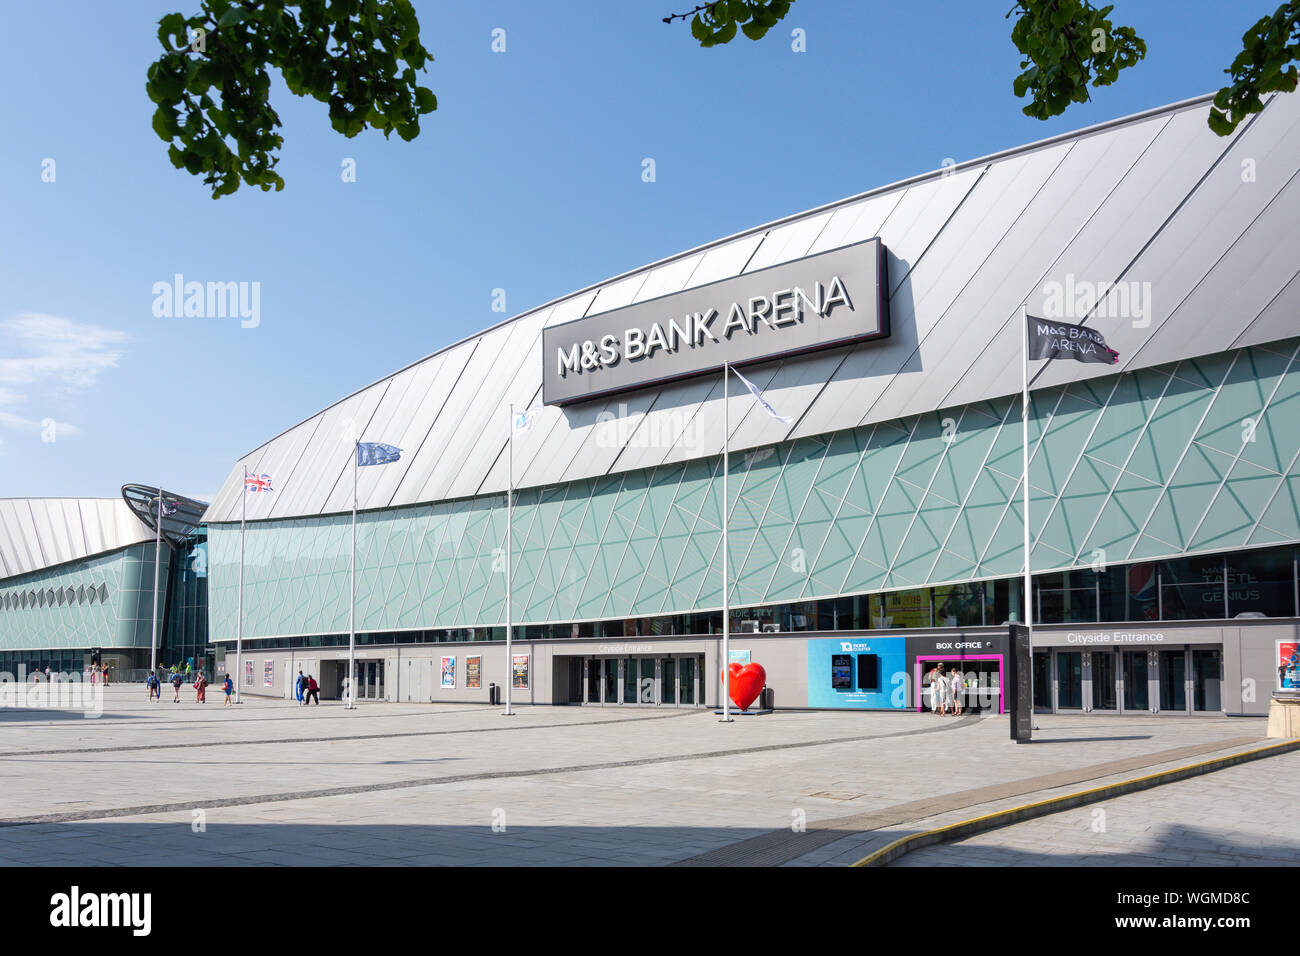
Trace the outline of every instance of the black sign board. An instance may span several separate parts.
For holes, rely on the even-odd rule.
[[[1033,719],[1033,700],[1032,685],[1033,667],[1030,629],[1022,624],[1012,623],[1009,627],[1009,662],[1011,674],[1010,687],[1011,738],[1019,743],[1028,742],[1032,739]]]

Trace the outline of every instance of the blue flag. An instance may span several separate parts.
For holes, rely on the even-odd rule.
[[[394,446],[382,443],[357,443],[357,466],[381,465],[399,460],[401,449]]]

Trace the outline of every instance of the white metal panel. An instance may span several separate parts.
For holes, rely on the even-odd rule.
[[[55,499],[29,499],[30,512],[36,537],[36,542],[41,554],[43,566],[47,567],[59,564],[70,559],[65,549],[60,547],[54,532],[51,512]]]
[[[842,347],[811,355],[792,357],[771,366],[765,386],[753,374],[767,370],[766,366],[742,370],[744,375],[761,388],[764,397],[778,413],[793,420],[789,425],[772,418],[752,398],[739,421],[732,420],[732,448],[750,448],[784,441],[791,433],[849,352],[850,348]],[[734,379],[731,388],[740,395],[749,397],[742,383]]]
[[[39,565],[31,550],[31,543],[24,535],[18,517],[19,508],[26,507],[26,499],[6,499],[0,502],[0,526],[3,526],[6,549],[6,575],[14,575],[24,573]]]
[[[831,211],[803,218],[770,230],[744,269],[746,273],[804,257],[831,218]]]
[[[1233,348],[1265,344],[1300,334],[1297,318],[1300,313],[1300,273],[1296,274],[1284,289],[1274,298],[1244,332],[1233,343]]]
[[[421,370],[404,403],[403,417],[408,422],[404,430],[389,432],[399,437],[392,443],[411,452],[392,466],[376,469],[379,473],[369,480],[367,493],[363,499],[368,507],[378,507],[414,501],[420,487],[436,465],[436,455],[427,455],[427,441],[430,431],[443,414],[446,401],[478,347],[478,340],[473,340],[458,345],[442,356],[442,363]],[[420,387],[427,381],[428,389]]]
[[[1005,317],[1008,302],[1013,310],[1029,286],[1043,274],[1065,237],[1056,237],[1056,248],[1046,236],[1056,223],[1071,232],[1086,215],[1084,192],[1071,193],[1078,180],[1048,194],[1039,205],[1040,216],[1026,218],[1032,204],[1081,143],[1065,143],[1000,163],[990,168],[910,275],[902,291],[890,303],[898,305],[902,327],[912,329],[916,342],[902,365],[869,405],[864,394],[860,422],[892,419],[932,409],[943,385],[964,373],[986,339],[988,319]],[[1092,145],[1070,170],[1070,175],[1083,175],[1104,161],[1109,141]],[[888,355],[863,350],[877,359],[867,374],[889,373]],[[1011,237],[1018,232],[1027,242],[1019,244]],[[1005,367],[1005,357],[997,357],[998,368]]]
[[[1300,178],[1290,183],[1212,268],[1138,354],[1149,350],[1160,356],[1180,349],[1193,354],[1207,354],[1229,348],[1239,339],[1241,323],[1261,314],[1300,271],[1300,246],[1295,243],[1295,228],[1300,219]],[[1300,332],[1300,317],[1292,315],[1290,336]]]
[[[63,521],[68,537],[68,546],[71,553],[79,555],[89,554],[85,537],[82,502],[78,499],[62,499],[61,504],[63,515]]]
[[[425,500],[439,500],[452,497],[450,490],[464,474],[467,460],[473,456],[476,443],[493,430],[499,439],[505,437],[505,404],[502,398],[518,376],[541,383],[541,371],[537,362],[545,313],[537,313],[494,331],[483,338],[480,348],[488,362],[483,378],[473,387],[459,420],[440,451],[435,481],[424,489]],[[477,455],[474,460],[482,463],[488,460],[486,455]],[[474,486],[482,484],[480,475]]]
[[[617,309],[636,301],[639,292],[646,280],[646,273],[638,273],[604,286],[597,290],[593,301],[586,313],[592,315]]]
[[[686,288],[692,288],[740,274],[764,238],[764,234],[752,234],[706,251],[686,283]]]
[[[332,492],[342,486],[351,505],[351,472],[356,440],[382,440],[366,432],[366,427],[392,380],[386,380],[352,395],[328,409],[318,420],[318,424],[309,441],[283,475],[272,472],[275,502],[270,512],[271,517],[283,517],[296,514],[322,512]],[[377,469],[368,468],[361,471],[368,473]],[[363,479],[358,479],[358,487],[363,487]]]
[[[703,257],[702,252],[672,261],[650,271],[633,301],[639,302],[682,291],[691,275],[695,271]]]
[[[624,432],[628,437],[626,447],[620,449],[608,471],[620,472],[658,466],[667,462],[695,459],[721,450],[721,373],[670,384],[660,390],[654,407],[637,422],[637,430]],[[718,395],[717,410],[718,420],[716,434],[710,443],[705,427],[711,414],[709,400]],[[571,472],[576,476],[582,473],[581,462],[575,461]]]
[[[1134,329],[1120,338],[1140,365],[1169,360],[1167,356],[1206,354],[1226,348],[1239,335],[1241,321],[1255,317],[1300,268],[1300,247],[1293,236],[1300,206],[1300,190],[1296,189],[1295,157],[1300,156],[1300,107],[1295,97],[1279,96],[1269,101],[1263,114],[1247,127],[1165,230],[1133,266],[1129,276],[1160,290],[1150,328]],[[1254,176],[1248,179],[1243,173],[1247,160],[1253,165]]]
[[[447,493],[448,498],[460,498],[480,494],[495,462],[502,456],[508,437],[509,407],[522,410],[541,404],[540,336],[552,310],[548,309],[524,317],[518,322],[528,327],[511,342],[511,356],[500,364],[501,371],[494,382],[490,400],[485,400],[478,411],[482,417],[477,428],[471,428],[472,444],[467,455],[454,475]]]
[[[416,450],[405,444],[407,430],[421,400],[428,390],[446,356],[439,354],[403,370],[391,379],[390,384],[370,418],[366,431],[367,439],[386,442],[402,449],[402,456],[398,462],[383,467],[381,478],[386,480],[386,484],[377,483],[369,489],[374,502],[385,503]],[[338,480],[324,501],[323,512],[335,513],[351,508],[352,490],[350,479]]]
[[[1044,311],[1046,283],[1115,281],[1191,190],[1225,143],[1206,129],[1202,111],[1194,110],[1168,116],[1150,144],[1050,268],[1036,288],[1027,290],[1029,312],[1041,315]],[[1017,363],[1006,358],[1022,354],[1019,302],[1001,316],[996,329],[985,326],[986,343],[980,354],[998,359],[972,358],[969,369],[952,382],[936,384],[949,389],[938,404],[952,406],[1020,391],[1020,372]],[[1061,373],[1074,380],[1114,373],[1118,369],[1102,365],[1086,366],[1071,362],[1066,370],[1051,369],[1052,362],[1045,374],[1036,369],[1035,387],[1043,387]],[[1110,140],[1119,129],[1096,138]],[[1122,365],[1132,355],[1121,355]],[[1065,321],[1078,322],[1077,318],[1066,316]],[[1113,331],[1097,326],[1105,335]],[[1161,116],[1145,122],[1159,123]]]
[[[828,222],[807,252],[811,255],[875,237],[879,234],[880,227],[902,199],[906,190],[898,189],[862,200],[836,209]]]
[[[877,231],[887,250],[890,290],[891,338],[851,349],[790,437],[801,437],[855,425],[888,383],[880,373],[882,369],[902,370],[917,343],[910,318],[908,275],[961,202],[966,199],[986,168],[982,166],[911,186]]]

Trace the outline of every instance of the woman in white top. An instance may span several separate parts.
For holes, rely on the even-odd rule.
[[[942,667],[936,667],[931,673],[931,711],[941,715],[945,713],[946,695],[944,689],[947,683]]]
[[[951,674],[950,691],[954,707],[953,712],[956,715],[960,715],[962,711],[962,699],[964,688],[964,677],[958,670],[954,669]]]

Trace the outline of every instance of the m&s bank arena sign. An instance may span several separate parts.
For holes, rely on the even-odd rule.
[[[889,336],[885,250],[879,238],[869,240],[543,329],[543,403],[564,405],[722,370],[724,363],[739,365]]]

